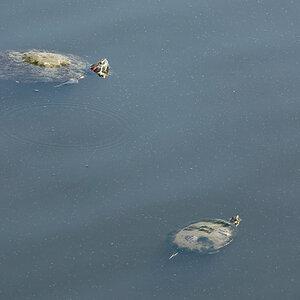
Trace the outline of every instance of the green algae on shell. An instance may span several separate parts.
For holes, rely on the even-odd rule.
[[[62,82],[74,78],[78,78],[88,70],[89,64],[86,60],[78,56],[71,54],[62,54],[54,51],[31,49],[33,50],[17,50],[19,51],[9,50],[0,52],[0,79],[13,80],[20,82]]]
[[[177,255],[180,252],[186,251],[189,252],[197,252],[201,254],[207,254],[216,253],[220,249],[231,243],[234,237],[237,233],[237,227],[239,224],[240,220],[239,216],[235,216],[229,221],[218,219],[207,219],[201,220],[197,222],[192,223],[179,230],[169,233],[168,240],[175,252],[170,258],[170,259]]]
[[[42,67],[56,68],[60,67],[64,67],[70,65],[70,63],[67,56],[60,54],[56,53],[44,52],[38,52],[30,51],[26,53],[25,52],[22,56],[22,60],[23,58],[24,62],[28,63]]]

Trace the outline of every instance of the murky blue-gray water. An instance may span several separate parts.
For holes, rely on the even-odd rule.
[[[233,1],[154,0],[76,1],[13,0],[0,3],[0,51],[11,49],[46,49],[78,55],[93,63],[104,57],[108,57],[114,74],[106,80],[93,75],[77,84],[54,89],[52,83],[20,83],[0,80],[0,211],[1,265],[0,298],[7,300],[24,300],[179,299],[299,299],[300,295],[299,179],[300,18],[300,2],[291,0]],[[180,255],[168,261],[172,251],[165,241],[168,233],[194,220],[211,217],[227,219],[238,213],[243,219],[234,242],[217,254],[208,256]]]

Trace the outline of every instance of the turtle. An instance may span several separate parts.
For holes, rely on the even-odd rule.
[[[85,78],[93,70],[99,77],[106,78],[109,73],[109,64],[107,59],[105,58],[96,63],[91,65],[84,59],[78,56],[71,54],[64,54],[53,51],[33,49],[29,50],[8,50],[0,52],[0,79],[11,79],[17,82],[62,82],[54,87],[58,87],[65,84],[78,83],[79,80]]]
[[[210,254],[218,252],[222,248],[230,243],[233,239],[237,232],[237,227],[241,220],[238,214],[227,221],[220,219],[206,219],[191,223],[183,228],[169,234],[168,239],[175,252],[168,258],[171,259],[175,256],[181,252],[185,251],[196,252],[202,254]]]

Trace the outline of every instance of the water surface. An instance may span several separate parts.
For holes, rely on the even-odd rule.
[[[0,132],[1,154],[0,160],[1,236],[1,298],[9,300],[100,299],[216,299],[234,297],[241,299],[298,299],[300,292],[297,282],[300,275],[299,200],[299,24],[300,5],[297,1],[266,0],[262,1],[129,1],[21,1],[12,0],[1,4],[0,15],[1,51],[12,49],[46,49],[78,55],[93,63],[104,57],[109,59],[114,75],[104,80],[93,75],[77,84],[54,89],[52,83],[21,83],[0,80]],[[208,256],[180,255],[169,261],[172,251],[165,241],[169,232],[201,218],[228,218],[238,213],[243,219],[234,242],[217,254]]]

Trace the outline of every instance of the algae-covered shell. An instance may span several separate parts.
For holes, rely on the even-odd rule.
[[[204,254],[207,253],[212,253],[216,252],[221,248],[229,244],[233,239],[237,232],[237,226],[239,222],[235,224],[230,221],[227,221],[219,219],[207,219],[192,223],[185,227],[177,231],[170,233],[168,239],[172,246],[176,252],[175,255],[181,251],[189,251],[196,252]],[[173,257],[174,255],[170,256]]]
[[[80,77],[89,67],[89,63],[80,57],[72,54],[62,54],[54,51],[31,49],[33,50],[17,50],[19,51],[9,50],[0,52],[0,79],[15,80],[21,82],[62,82],[74,78]]]

